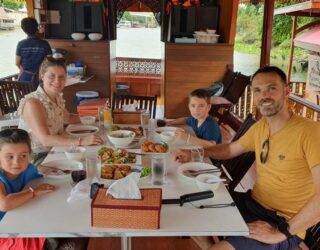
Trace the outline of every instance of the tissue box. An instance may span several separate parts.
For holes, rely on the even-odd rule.
[[[97,194],[91,204],[91,225],[95,227],[122,228],[145,229],[160,229],[160,215],[162,199],[162,189],[158,188],[140,189],[142,197],[142,200],[119,199],[115,199],[110,194],[106,195],[106,189],[103,188],[98,190]]]
[[[116,108],[113,112],[113,123],[116,124],[141,124],[140,116],[141,112],[142,111],[130,111],[128,112],[117,109]]]

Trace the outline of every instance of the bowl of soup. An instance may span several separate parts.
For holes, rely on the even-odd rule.
[[[109,141],[117,147],[123,147],[127,146],[132,143],[136,135],[135,132],[128,130],[118,130],[110,132],[107,134]]]

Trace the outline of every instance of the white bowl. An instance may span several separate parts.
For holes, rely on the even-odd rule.
[[[164,131],[160,133],[161,139],[166,142],[170,142],[174,140],[175,136],[175,132],[173,131]]]
[[[102,38],[102,34],[100,33],[90,33],[89,35],[88,33],[88,38],[91,40],[100,40]]]
[[[108,133],[108,136],[107,134],[109,141],[117,147],[124,147],[129,145],[133,140],[136,134],[132,131],[126,130],[118,130]]]
[[[215,34],[216,32],[216,30],[211,29],[207,29],[207,33],[211,34]]]
[[[95,124],[96,118],[95,116],[80,116],[80,120],[83,125],[91,125]]]
[[[84,156],[86,149],[83,147],[76,147],[75,149],[71,149],[71,148],[66,150],[65,153],[66,156],[68,160],[76,160],[81,161],[84,157]]]
[[[220,180],[221,180],[218,176],[211,174],[201,174],[196,177],[196,183],[198,187],[201,191],[212,190],[212,191],[216,190],[219,186],[221,182]]]
[[[83,33],[72,33],[71,36],[74,40],[84,40],[86,35]]]

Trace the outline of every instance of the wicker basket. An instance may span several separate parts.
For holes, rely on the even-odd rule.
[[[91,203],[91,222],[92,226],[97,227],[120,228],[149,229],[160,229],[160,216],[162,196],[162,189],[140,189],[142,197],[141,200],[114,199],[111,195],[106,195],[106,189],[99,189],[96,196]]]
[[[137,111],[127,112],[120,110],[116,110],[116,108],[113,112],[113,123],[116,124],[139,124],[141,123],[140,119],[141,111]]]

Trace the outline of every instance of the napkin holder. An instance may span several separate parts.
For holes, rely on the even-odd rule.
[[[106,195],[106,188],[100,188],[97,193],[91,204],[91,225],[94,227],[119,228],[146,229],[160,229],[160,216],[162,196],[162,189],[158,188],[152,188],[140,189],[142,200],[126,199],[115,199],[110,194]]]
[[[115,109],[114,111],[113,109],[113,123],[116,124],[141,124],[141,119],[140,121],[141,110],[135,111],[124,111],[119,109]]]

